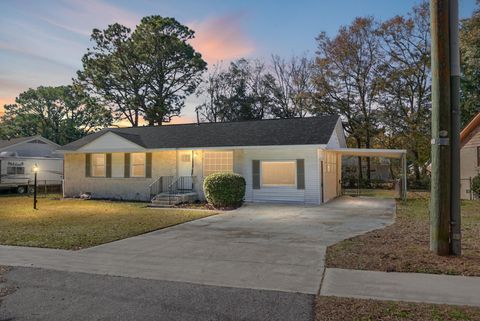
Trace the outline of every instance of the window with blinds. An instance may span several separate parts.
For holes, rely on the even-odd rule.
[[[203,171],[205,177],[211,174],[221,172],[233,172],[233,151],[210,151],[204,153]]]

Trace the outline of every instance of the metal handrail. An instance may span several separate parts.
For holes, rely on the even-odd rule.
[[[195,176],[161,176],[156,180],[149,185],[149,192],[151,198],[158,194],[167,192],[169,195],[170,200],[170,196],[180,191],[182,192],[189,191],[193,190],[194,180]]]

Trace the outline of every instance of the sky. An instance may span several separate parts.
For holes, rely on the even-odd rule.
[[[92,44],[89,39],[93,28],[103,29],[115,22],[134,28],[143,16],[156,15],[173,17],[196,31],[196,38],[191,43],[210,65],[221,61],[225,63],[241,57],[267,59],[273,54],[284,56],[307,54],[313,55],[316,47],[315,38],[322,30],[333,36],[341,25],[347,25],[357,16],[373,16],[381,20],[405,13],[422,0],[299,0],[295,1],[273,0],[98,0],[0,0],[0,106],[14,102],[16,96],[27,89],[41,86],[56,86],[69,84],[81,66],[81,58]],[[176,122],[194,122],[194,109],[200,99],[192,96],[187,101],[181,117]],[[469,17],[475,7],[475,0],[460,0],[460,17]]]

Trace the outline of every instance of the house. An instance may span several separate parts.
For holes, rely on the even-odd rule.
[[[461,199],[473,199],[474,196],[470,189],[472,178],[480,174],[480,112],[471,121],[461,132],[460,137],[461,142],[460,157],[461,193]]]
[[[5,140],[0,140],[0,189],[16,189],[18,193],[25,193],[33,182],[33,174],[32,169],[36,164],[38,168],[38,181],[43,185],[61,185],[63,177],[63,155],[56,152],[60,146],[49,140],[40,136],[33,136],[29,137],[24,137]]]
[[[246,201],[263,202],[292,202],[310,204],[319,204],[335,197],[341,193],[341,155],[347,150],[342,122],[338,116],[212,123],[188,124],[148,127],[124,128],[108,128],[61,147],[65,160],[64,193],[66,197],[74,197],[87,192],[93,197],[147,201],[156,195],[192,193],[198,198],[203,199],[202,183],[205,177],[214,172],[235,172],[246,178]],[[399,151],[384,151],[397,157]]]

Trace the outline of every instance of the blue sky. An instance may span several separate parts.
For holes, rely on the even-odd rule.
[[[217,0],[133,0],[41,0],[0,0],[0,105],[12,102],[19,93],[31,87],[68,84],[81,65],[80,59],[90,45],[89,36],[92,28],[104,28],[110,23],[119,22],[133,28],[143,16],[155,14],[173,17],[197,31],[197,38],[193,44],[211,64],[220,60],[227,61],[242,57],[268,58],[272,53],[287,56],[294,54],[315,53],[315,38],[322,30],[333,36],[341,25],[349,24],[356,16],[372,15],[382,20],[408,11],[421,0],[300,0],[296,1],[250,0],[237,1]],[[469,17],[475,6],[475,0],[460,0],[460,17]],[[191,120],[195,99],[189,99],[183,120]]]

